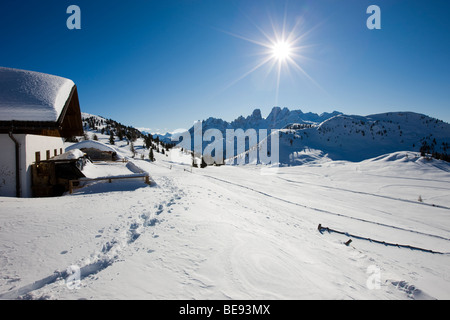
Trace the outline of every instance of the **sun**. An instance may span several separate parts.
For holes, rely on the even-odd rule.
[[[286,41],[282,40],[273,44],[272,49],[271,47],[272,56],[274,59],[280,62],[286,61],[287,59],[291,58],[293,51],[292,44]]]
[[[320,86],[304,69],[304,64],[311,60],[304,55],[307,49],[313,46],[306,43],[306,39],[317,26],[305,31],[305,20],[297,17],[293,23],[288,23],[286,12],[281,26],[275,23],[271,17],[269,17],[270,24],[264,28],[254,23],[253,24],[261,34],[260,39],[252,38],[225,31],[223,32],[240,39],[255,44],[261,48],[257,55],[261,55],[261,59],[256,59],[253,67],[226,86],[228,88],[263,67],[267,67],[267,75],[271,74],[273,70],[276,76],[275,99],[276,104],[278,104],[278,100],[280,85],[282,78],[282,73],[290,74],[291,70],[295,71],[323,90]]]

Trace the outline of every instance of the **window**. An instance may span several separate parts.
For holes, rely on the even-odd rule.
[[[46,150],[46,160],[49,160],[50,158],[50,150]]]
[[[40,157],[40,152],[35,152],[35,161],[36,163],[40,162],[41,158]]]
[[[57,156],[57,149],[54,149],[54,156]]]

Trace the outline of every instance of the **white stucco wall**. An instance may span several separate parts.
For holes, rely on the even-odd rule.
[[[32,177],[31,166],[35,161],[35,156],[36,152],[40,152],[40,160],[46,160],[46,154],[48,149],[50,152],[50,158],[54,156],[55,149],[58,155],[64,151],[63,138],[32,135],[18,134],[14,134],[15,139],[20,143],[20,165],[21,197],[32,197]],[[16,197],[15,158],[15,146],[13,142],[7,134],[1,134],[0,139],[0,196]]]
[[[13,197],[16,195],[15,178],[15,143],[11,140],[7,134],[0,134],[0,196],[4,196]]]
[[[21,158],[24,160],[23,164],[24,172],[21,177],[22,189],[22,197],[32,197],[32,177],[31,166],[35,161],[35,153],[40,151],[41,160],[47,160],[46,155],[46,151],[49,150],[50,152],[50,158],[54,156],[54,149],[57,155],[61,154],[61,148],[64,153],[64,143],[62,138],[54,137],[31,135],[26,135],[26,156]]]

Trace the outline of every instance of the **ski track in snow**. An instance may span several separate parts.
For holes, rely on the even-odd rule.
[[[129,209],[116,219],[116,224],[105,226],[99,232],[105,240],[91,256],[81,257],[81,279],[92,279],[96,275],[119,261],[124,261],[124,251],[130,254],[139,242],[143,234],[151,232],[152,228],[164,221],[165,214],[170,214],[174,205],[180,203],[182,198],[186,198],[188,202],[185,209],[196,200],[196,193],[204,192],[211,198],[222,198],[226,204],[225,195],[209,185],[196,185],[194,189],[190,188],[189,179],[179,180],[174,176],[161,175],[156,180],[157,184],[152,187],[151,197],[158,197],[158,201],[149,203],[144,199],[136,201]],[[223,264],[224,278],[232,282],[233,288],[239,292],[249,291],[258,282],[265,281],[275,288],[287,280],[286,276],[290,274],[300,275],[308,288],[316,288],[314,280],[321,278],[323,269],[315,271],[311,268],[303,270],[285,260],[292,252],[286,253],[283,247],[262,245],[244,233],[236,233],[233,239],[225,238],[227,242],[221,244],[220,260]],[[249,190],[256,194],[288,204],[314,211],[385,227],[449,241],[449,239],[445,237],[351,216],[284,199],[247,185],[243,182],[237,183],[198,171],[190,173],[182,167],[183,173],[187,177],[192,174],[219,183],[214,187],[226,189],[231,185],[236,186],[230,191],[239,194],[239,189]],[[56,271],[48,276],[18,288],[13,287],[9,291],[0,293],[0,299],[46,299],[51,297],[52,290],[38,290],[62,282],[68,275],[67,271]],[[163,265],[168,269],[177,274],[185,286],[191,285],[201,289],[208,293],[215,289],[216,284],[207,277],[198,277],[197,269],[207,260],[195,250],[196,257],[185,255],[190,265],[180,269],[170,265]],[[389,286],[411,299],[431,299],[432,297],[408,281],[400,280],[400,276],[392,276],[385,281],[385,286]],[[383,198],[388,200],[408,202],[417,205],[423,204],[403,199],[310,183],[305,183],[282,178],[278,178],[294,185],[307,184],[333,190]],[[260,209],[254,209],[244,198],[234,197],[234,206],[242,208],[244,212],[265,215],[269,219],[277,218],[269,212],[275,208],[269,208],[267,213]],[[356,265],[364,266],[374,261],[367,253],[360,251],[345,251]],[[213,236],[208,230],[215,221],[197,222],[191,233],[181,230],[183,236],[202,234]],[[354,279],[344,277],[340,280],[334,280],[336,287],[344,286],[345,283],[357,283]],[[219,291],[222,297],[232,299],[236,296],[226,289]],[[332,252],[335,248],[335,240],[324,239],[330,243],[330,248],[320,248],[325,252]],[[254,221],[242,214],[238,223],[254,223]],[[275,290],[266,293],[269,297],[278,298]],[[290,227],[296,228],[303,223],[300,216],[296,224]],[[303,263],[308,265],[314,263],[305,256]],[[167,166],[157,162],[156,166],[170,170]],[[233,228],[238,226],[230,225],[224,227]],[[14,284],[14,277],[9,283]],[[274,241],[268,240],[261,238],[261,241]],[[310,228],[303,224],[302,228]]]
[[[229,184],[244,188],[263,195],[271,198],[314,211],[329,214],[336,216],[343,217],[354,220],[377,225],[403,231],[409,232],[426,236],[436,238],[447,241],[450,241],[450,238],[448,238],[437,235],[422,232],[415,230],[408,229],[396,226],[382,223],[360,218],[350,216],[340,213],[333,212],[326,210],[298,203],[278,197],[256,189],[219,178],[203,174],[200,175],[206,177],[213,179]],[[326,187],[332,189],[337,189],[342,191],[346,191],[353,192],[352,190],[348,190],[318,185],[318,186],[322,187]],[[401,199],[397,199],[395,198],[380,196],[392,200],[397,200],[404,201]],[[373,195],[368,193],[354,191],[354,193]],[[282,178],[281,178],[280,179],[293,182]],[[407,202],[411,202],[413,201],[405,200]]]
[[[385,198],[386,199],[396,201],[400,201],[410,203],[417,205],[421,205],[440,208],[450,210],[450,207],[445,206],[441,205],[430,204],[422,202],[415,201],[393,197],[377,194],[360,191],[353,190],[342,188],[340,188],[329,186],[317,184],[306,182],[301,182],[278,177],[280,179],[288,182],[293,184],[297,184],[310,185],[323,188],[335,190],[352,193],[370,196],[375,197]],[[435,187],[427,187],[430,188],[437,188]],[[450,240],[450,239],[446,239],[446,240]]]
[[[411,218],[400,216],[400,226],[396,225],[397,212],[375,205],[368,214],[360,216],[353,209],[364,209],[365,201],[406,207],[422,214],[423,208],[439,212],[450,209],[447,202],[440,206],[404,199],[404,193],[393,191],[395,196],[372,193],[367,190],[359,191],[327,185],[328,174],[318,174],[313,170],[305,170],[300,174],[317,177],[323,184],[276,177],[281,181],[272,188],[267,188],[262,184],[275,182],[253,176],[251,171],[223,176],[221,170],[216,176],[205,169],[191,169],[189,156],[187,166],[170,161],[166,157],[155,154],[159,159],[150,165],[156,168],[155,185],[141,193],[129,189],[122,191],[119,185],[117,196],[103,193],[68,196],[30,211],[26,202],[7,206],[18,212],[28,208],[30,215],[48,214],[47,209],[55,210],[56,204],[77,207],[76,197],[94,207],[102,201],[110,201],[118,208],[109,216],[100,210],[101,218],[110,220],[92,221],[98,234],[91,235],[89,228],[68,227],[66,231],[56,230],[63,223],[45,226],[54,216],[34,220],[27,224],[25,213],[18,220],[4,221],[1,227],[18,233],[18,239],[6,239],[0,251],[0,264],[7,267],[2,273],[0,299],[43,299],[81,297],[125,297],[134,294],[140,298],[244,298],[348,298],[363,297],[387,298],[432,299],[427,290],[448,298],[448,257],[381,246],[371,247],[370,243],[343,245],[346,236],[331,234],[324,238],[316,229],[314,212],[330,215],[330,221],[354,228],[364,226],[366,232],[372,229],[380,229],[380,234],[387,230],[376,226],[402,231],[406,239],[414,239],[418,235],[424,236],[427,243],[440,243],[436,239],[449,241],[446,222],[441,229],[434,225],[419,232],[422,226],[428,227],[415,216]],[[32,255],[29,246],[34,239],[49,238],[63,241],[69,238],[60,236],[64,232],[82,232],[77,239],[81,243],[72,243],[56,252],[80,266],[80,276],[86,291],[77,294],[66,289],[65,281],[69,275],[68,270],[54,271],[54,265],[66,260],[57,258],[47,274],[45,258],[50,258],[54,244],[48,241],[39,242],[49,247],[33,249],[44,249],[42,254]],[[403,167],[393,167],[388,171],[392,176],[363,172],[367,176],[430,182],[448,183],[444,178],[449,175],[433,174],[439,171],[450,172],[448,167],[434,163],[423,166],[417,164],[417,173],[412,177],[398,176]],[[383,290],[366,292],[366,266],[379,263],[383,269]],[[311,186],[312,205],[284,192],[289,188],[300,191],[304,185]],[[344,205],[340,198],[326,196],[343,193],[356,202],[349,206]],[[373,221],[379,211],[392,220]],[[23,237],[30,227],[40,228],[31,237]],[[81,212],[79,217],[93,219],[90,212]],[[123,141],[120,150],[132,157]],[[340,179],[349,173],[336,168]],[[109,136],[97,133],[101,140],[108,142]],[[31,255],[29,259],[19,254],[20,249]],[[344,162],[333,162],[331,166],[345,166]],[[441,283],[443,288],[441,292],[432,287]],[[441,231],[444,236],[432,234],[433,229]],[[329,190],[315,196],[316,189]],[[21,258],[31,265],[23,267]],[[322,162],[309,167],[322,167]],[[437,217],[445,221],[445,213]],[[411,185],[418,191],[418,182]],[[157,275],[146,278],[151,272]],[[381,188],[394,187],[386,184]],[[67,220],[78,222],[82,219]]]

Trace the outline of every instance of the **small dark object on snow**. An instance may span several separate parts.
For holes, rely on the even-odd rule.
[[[352,241],[350,238],[346,243],[345,241],[345,245],[348,246],[349,246]]]
[[[330,229],[327,227],[322,227],[322,226],[320,223],[318,226],[318,231],[321,233],[325,230],[329,232],[330,232]]]

